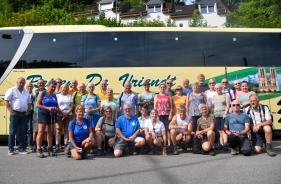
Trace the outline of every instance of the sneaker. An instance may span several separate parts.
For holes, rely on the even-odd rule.
[[[15,151],[13,150],[9,150],[8,152],[8,156],[15,155]]]
[[[238,149],[236,148],[231,148],[231,155],[238,155],[239,153]]]
[[[276,152],[275,153],[272,149],[272,145],[268,143],[266,143],[266,151],[268,155],[272,157],[277,155]]]
[[[40,158],[44,158],[45,156],[42,149],[39,149],[37,152],[37,156]]]
[[[178,155],[179,154],[178,151],[177,147],[175,146],[173,150],[173,155]]]
[[[214,156],[216,156],[215,150],[213,149],[211,149],[209,153],[209,155]]]
[[[29,153],[25,150],[27,149],[20,149],[19,152],[19,154],[27,154]]]

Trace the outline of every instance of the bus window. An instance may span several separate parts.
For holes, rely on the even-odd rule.
[[[83,48],[83,33],[43,33],[41,34],[34,34],[34,35],[27,49],[21,59],[18,63],[15,68],[57,68],[80,67],[84,67]]]
[[[10,63],[16,52],[19,46],[23,36],[23,32],[18,30],[0,30],[0,77],[1,77]]]
[[[144,49],[145,49],[144,44],[144,32],[108,32],[98,33],[94,32],[92,33],[86,33],[86,38],[87,58],[86,65],[89,67],[135,67],[148,66],[143,62],[145,62]]]
[[[202,55],[202,45],[203,43],[201,39],[199,34],[190,33],[188,32],[184,33],[180,32],[175,33],[173,32],[146,32],[146,47],[147,45],[146,53],[149,59],[149,66],[163,66],[167,67],[172,66],[204,66]]]

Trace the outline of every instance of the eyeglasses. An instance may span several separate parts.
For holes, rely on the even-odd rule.
[[[111,113],[113,111],[104,111],[107,113]]]
[[[226,83],[227,84],[229,82],[223,82],[221,83]]]
[[[217,84],[215,82],[211,82],[211,83],[208,84],[210,85]]]
[[[124,108],[125,112],[126,111],[132,110],[129,108]]]
[[[232,104],[233,108],[235,106],[240,106],[240,104]]]

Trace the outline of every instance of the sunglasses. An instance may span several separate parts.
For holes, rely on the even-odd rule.
[[[235,85],[240,85],[240,83],[235,83]]]
[[[173,84],[171,83],[165,83],[168,84]]]
[[[107,113],[111,113],[113,111],[104,111]]]
[[[224,83],[229,83],[227,82],[221,82]]]
[[[240,106],[240,104],[232,104],[233,108],[235,106]]]
[[[208,84],[217,84],[213,82],[211,83]]]

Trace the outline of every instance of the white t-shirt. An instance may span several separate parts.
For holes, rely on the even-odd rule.
[[[207,101],[209,109],[211,109],[212,105],[212,99],[216,94],[217,96],[217,92],[216,91],[212,91],[208,90],[206,91]]]
[[[73,104],[73,97],[71,95],[67,95],[57,94],[57,98],[59,107],[61,111],[65,112],[69,111],[70,108]]]
[[[112,111],[112,115],[114,118],[116,110],[118,107],[118,105],[116,101],[109,101],[105,100],[101,102],[101,109],[104,110],[108,107],[111,107]]]
[[[150,118],[148,117],[144,119],[141,119],[141,117],[138,118],[140,125],[141,129],[144,129],[146,124],[148,123],[146,122],[150,120]]]
[[[22,112],[26,112],[28,109],[28,104],[30,104],[32,103],[30,94],[28,92],[25,88],[22,92],[19,91],[17,87],[13,87],[9,89],[8,90],[6,93],[4,99],[6,100],[4,101],[9,101],[10,105],[11,105],[11,109],[17,111]]]
[[[153,126],[152,121],[150,118],[147,122],[146,120],[145,128],[149,128],[148,129],[149,132],[153,132],[157,135],[155,136],[161,136],[163,131],[164,133],[165,131],[165,127],[163,123],[160,121],[158,119],[154,127]]]

